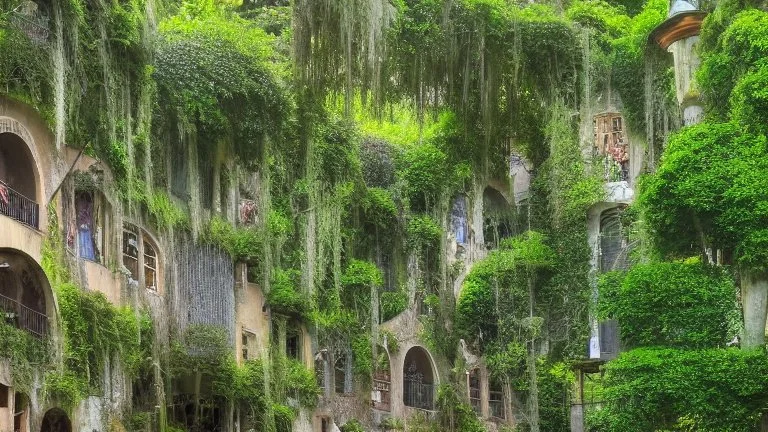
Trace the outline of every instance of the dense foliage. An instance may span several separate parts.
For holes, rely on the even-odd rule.
[[[735,349],[682,350],[653,348],[645,348],[629,351],[607,365],[605,380],[606,405],[591,422],[591,431],[650,431],[673,430],[741,431],[756,430],[763,408],[768,400],[768,381],[765,377],[768,370],[768,359],[761,350],[747,351]]]
[[[764,271],[768,266],[768,258],[765,254],[768,244],[766,202],[766,180],[759,174],[768,168],[768,142],[765,136],[752,134],[732,123],[703,123],[683,129],[672,137],[656,174],[645,179],[641,187],[640,203],[645,207],[645,213],[659,247],[671,255],[684,256],[691,253],[694,246],[704,255],[711,248],[724,250],[734,263],[747,270]]]
[[[676,262],[665,262],[637,265],[625,274],[617,272],[603,275],[600,281],[600,308],[603,316],[618,319],[621,329],[621,340],[626,348],[646,346],[660,346],[695,348],[712,348],[722,346],[733,338],[738,317],[736,298],[736,290],[732,276],[723,268],[715,268],[695,261],[690,263]]]

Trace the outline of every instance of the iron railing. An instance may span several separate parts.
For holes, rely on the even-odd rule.
[[[5,183],[0,180],[0,213],[36,229],[39,228],[39,206],[35,201],[28,198],[13,189]]]
[[[391,379],[389,373],[376,372],[373,377],[373,391],[378,393],[378,398],[373,400],[373,407],[376,409],[386,411],[390,411],[391,407]]]
[[[503,392],[495,391],[489,391],[489,406],[490,416],[501,419],[505,419],[505,412],[503,398]]]
[[[420,383],[406,380],[404,383],[404,401],[405,405],[410,407],[427,410],[434,410],[434,393],[435,386],[432,384]]]
[[[48,324],[48,317],[44,314],[34,310],[10,298],[0,294],[0,317],[7,323],[19,328],[27,331],[38,337],[43,337],[47,334]]]

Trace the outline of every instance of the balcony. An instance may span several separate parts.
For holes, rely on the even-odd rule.
[[[21,194],[2,181],[0,181],[0,214],[7,216],[33,228],[39,229],[39,205],[33,200]]]
[[[0,315],[6,323],[20,329],[25,330],[37,337],[42,338],[47,334],[48,324],[48,317],[44,314],[34,310],[10,298],[0,294]]]

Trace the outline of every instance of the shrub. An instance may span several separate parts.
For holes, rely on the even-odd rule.
[[[600,308],[603,316],[615,318],[619,321],[622,342],[630,347],[663,345],[681,347],[700,348],[721,346],[733,336],[733,324],[738,321],[735,283],[732,276],[722,269],[708,266],[694,260],[693,262],[657,263],[637,265],[625,274],[610,273],[603,276],[600,281]]]
[[[623,353],[614,361],[608,363],[605,370],[604,391],[606,402],[603,409],[589,420],[603,432],[640,432],[664,430],[748,431],[757,430],[763,409],[768,400],[768,359],[762,350],[719,349],[689,350],[641,348]]]

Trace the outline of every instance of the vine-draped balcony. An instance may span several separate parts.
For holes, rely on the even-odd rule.
[[[15,300],[0,294],[0,317],[8,324],[20,329],[25,330],[37,337],[41,338],[46,336],[48,329],[48,317],[44,314],[28,307]]]
[[[1,180],[0,181],[0,214],[4,215],[36,229],[39,229],[39,207],[38,203],[17,191]]]

